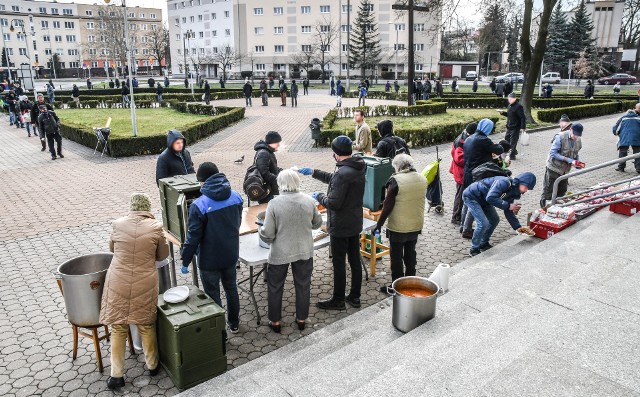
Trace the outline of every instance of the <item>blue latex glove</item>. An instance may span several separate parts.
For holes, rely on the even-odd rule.
[[[313,174],[313,169],[308,167],[303,167],[298,169],[298,172],[303,175],[309,176]]]
[[[182,266],[181,269],[181,273],[183,274],[187,274],[189,273],[189,269],[188,266]]]
[[[311,195],[311,196],[315,201],[319,201],[317,199],[319,194],[321,193],[319,192],[313,192]]]

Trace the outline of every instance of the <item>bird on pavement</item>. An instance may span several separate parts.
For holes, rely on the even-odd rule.
[[[242,155],[239,159],[235,160],[234,163],[239,164],[243,163],[244,159],[245,159],[245,155]]]

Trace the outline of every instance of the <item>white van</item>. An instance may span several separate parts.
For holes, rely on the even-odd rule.
[[[477,77],[477,72],[475,71],[468,71],[467,73],[466,71],[465,80],[468,81],[472,81],[476,79]]]
[[[560,84],[561,77],[559,73],[557,72],[548,72],[542,76],[542,83]]]

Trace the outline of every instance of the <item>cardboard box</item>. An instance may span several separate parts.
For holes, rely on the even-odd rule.
[[[632,201],[626,201],[618,203],[612,204],[609,207],[610,211],[616,213],[624,215],[629,216],[635,215],[636,213],[640,212],[640,203]]]

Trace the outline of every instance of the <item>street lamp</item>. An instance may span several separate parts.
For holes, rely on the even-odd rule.
[[[185,74],[185,78],[189,78],[188,71],[186,46],[187,46],[186,41],[189,40],[189,50],[190,48],[190,41],[192,34],[195,38],[195,32],[194,32],[190,29],[185,31],[178,23],[174,25],[182,31],[183,41],[183,52],[184,62]],[[192,79],[191,77],[191,79],[192,97],[194,94],[194,83]]]
[[[397,82],[398,76],[398,56],[399,36],[399,30],[395,23],[393,22],[389,22],[389,25],[394,25],[396,31],[396,35],[395,54],[395,79]]]
[[[137,129],[136,114],[134,96],[134,92],[132,82],[132,70],[133,66],[131,62],[131,53],[129,45],[129,34],[128,13],[126,4],[126,0],[122,0],[122,5],[124,12],[124,21],[125,39],[126,53],[128,69],[128,82],[130,97],[130,103],[132,123],[133,136],[136,137],[137,135]],[[103,0],[108,5],[112,0]]]
[[[53,52],[51,38],[49,34],[49,41],[51,61],[54,78],[55,79],[57,80],[57,78],[55,66],[55,61],[54,54]],[[50,31],[49,28],[42,28],[41,30],[49,32]]]
[[[37,97],[37,91],[36,86],[33,80],[33,75],[32,71],[31,60],[28,41],[27,41],[26,48],[26,55],[28,60],[29,74],[31,82],[33,86],[34,95]],[[15,27],[21,28],[22,34],[25,38],[26,41],[27,37],[24,25],[25,25],[24,20],[16,19],[11,20],[10,31],[13,32],[15,31]]]

